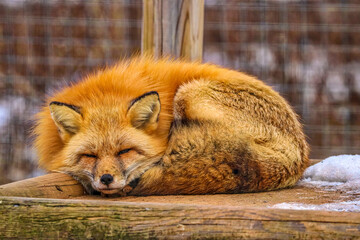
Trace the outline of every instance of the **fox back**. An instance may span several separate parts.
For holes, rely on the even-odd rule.
[[[166,194],[196,194],[242,192],[271,190],[294,185],[308,164],[308,149],[302,129],[295,113],[281,96],[263,83],[255,78],[242,73],[208,64],[192,63],[164,59],[156,61],[148,57],[141,57],[126,61],[122,61],[112,67],[106,68],[86,77],[81,81],[58,92],[48,99],[45,107],[37,116],[37,123],[34,129],[36,137],[35,144],[39,157],[39,166],[47,170],[65,172],[82,182],[89,193],[99,191],[105,194],[125,193],[135,195]]]

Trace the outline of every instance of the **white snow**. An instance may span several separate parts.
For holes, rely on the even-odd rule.
[[[346,201],[322,204],[320,205],[296,203],[282,203],[271,206],[273,208],[305,210],[317,210],[340,211],[360,212],[360,155],[341,155],[330,157],[308,168],[303,175],[304,179],[299,181],[298,185],[320,188],[326,191],[340,191],[344,193],[344,195],[348,194],[352,194],[359,197],[354,199],[351,201]]]
[[[360,179],[360,155],[341,155],[337,156],[334,156],[327,158],[319,163],[309,167],[303,175],[305,179],[308,178],[314,181],[340,182],[348,182],[353,180]]]
[[[300,185],[321,188],[325,190],[332,191],[338,191],[338,190],[353,194],[360,194],[360,155],[340,155],[338,156],[334,156],[327,158],[319,163],[309,167],[302,176],[305,178],[298,183]]]
[[[337,211],[356,212],[360,212],[360,201],[350,201],[346,202],[329,203],[318,205],[312,204],[292,203],[282,203],[272,206],[272,208],[286,209],[299,210],[316,210]]]

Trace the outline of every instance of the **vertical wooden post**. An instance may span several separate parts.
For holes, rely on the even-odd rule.
[[[203,40],[204,10],[204,0],[144,0],[143,5],[143,16],[142,39],[142,53],[151,54],[157,58],[163,56],[172,56],[177,58],[181,58],[189,60],[202,60]]]

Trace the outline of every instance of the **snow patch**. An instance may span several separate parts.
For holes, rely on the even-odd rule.
[[[360,193],[360,155],[340,155],[330,157],[308,168],[303,175],[304,179],[299,182],[298,185],[321,188],[328,191],[343,191],[351,194],[355,194]]]
[[[308,168],[303,175],[304,179],[299,181],[298,185],[302,186],[320,188],[326,191],[341,191],[345,196],[348,194],[360,196],[360,155],[341,155],[330,157]],[[271,208],[302,210],[318,210],[337,211],[360,212],[360,197],[356,197],[350,201],[346,201],[316,205],[317,204],[287,203],[285,202],[271,206]]]
[[[318,210],[335,211],[356,212],[360,212],[360,201],[349,201],[347,202],[329,203],[318,205],[312,204],[292,203],[283,203],[277,204],[271,207],[272,208],[284,209],[301,210]]]
[[[321,162],[309,167],[304,174],[304,179],[308,178],[314,181],[340,182],[348,182],[353,180],[360,179],[360,155],[341,155],[337,156],[334,156],[327,158]]]

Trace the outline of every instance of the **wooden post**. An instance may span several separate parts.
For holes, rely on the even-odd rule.
[[[142,53],[152,55],[157,58],[164,56],[170,56],[190,60],[202,61],[203,39],[204,11],[204,0],[144,0],[143,7],[142,47]]]

